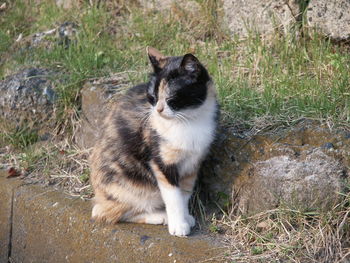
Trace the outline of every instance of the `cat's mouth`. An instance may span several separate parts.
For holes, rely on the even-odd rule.
[[[174,116],[169,116],[169,115],[162,112],[158,113],[159,116],[165,119],[169,120],[174,118]]]

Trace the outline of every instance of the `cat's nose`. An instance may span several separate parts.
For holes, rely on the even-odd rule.
[[[159,113],[163,112],[164,108],[164,107],[162,104],[161,106],[157,106],[157,108],[156,108]]]

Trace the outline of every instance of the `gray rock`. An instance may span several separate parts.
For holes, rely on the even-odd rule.
[[[68,47],[72,41],[75,41],[76,43],[76,38],[78,31],[78,25],[73,22],[72,22],[66,21],[68,22],[65,22],[58,27],[58,42],[60,45],[64,45],[67,49]]]
[[[51,42],[46,39],[47,36],[52,35],[56,33],[56,29],[53,29],[43,32],[36,33],[24,39],[28,47],[35,47],[44,46],[49,47],[51,46]]]
[[[78,6],[78,1],[74,0],[55,0],[56,4],[59,8],[66,9],[66,10],[71,9]]]
[[[35,47],[40,47],[50,49],[53,47],[55,43],[62,45],[66,48],[72,43],[76,43],[77,41],[78,29],[78,25],[73,22],[67,21],[57,27],[50,30],[45,31],[36,33],[25,37],[19,37],[16,41],[16,45],[20,48],[29,49]]]
[[[282,129],[269,133],[245,137],[239,136],[235,130],[223,128],[219,131],[219,135],[211,150],[210,154],[202,167],[201,176],[201,189],[205,190],[207,197],[223,208],[231,205],[236,208],[239,213],[248,214],[274,208],[282,203],[303,209],[328,209],[340,196],[334,191],[340,191],[349,179],[348,174],[350,146],[344,138],[347,132],[331,130],[315,122],[305,120],[292,129]],[[323,147],[326,141],[337,146],[337,151],[331,152]],[[293,181],[297,198],[293,199],[292,185],[289,189],[283,188],[289,185],[289,181]],[[300,177],[291,178],[293,172],[298,173]],[[323,191],[328,194],[329,198],[323,195]],[[311,181],[306,188],[307,179]],[[301,201],[306,205],[300,206]],[[317,194],[321,192],[321,198]],[[323,196],[327,199],[322,200]]]
[[[13,126],[19,127],[23,125],[33,127],[36,125],[44,125],[46,126],[54,122],[55,110],[54,105],[57,97],[53,80],[54,73],[46,69],[34,68],[29,68],[7,77],[2,81],[0,83],[0,118],[8,122]]]
[[[307,21],[309,26],[320,30],[324,34],[329,37],[336,40],[345,40],[350,38],[350,0],[311,0],[308,6],[307,11]]]
[[[334,148],[334,145],[332,143],[328,142],[324,144],[323,143],[322,148],[328,149],[330,149]]]
[[[244,37],[248,36],[250,32],[257,32],[261,34],[268,35],[272,34],[278,31],[286,32],[293,26],[300,16],[300,10],[296,0],[277,0],[273,1],[269,0],[223,0],[223,7],[225,14],[225,21],[232,33]]]
[[[115,101],[118,97],[126,88],[130,87],[125,80],[127,77],[123,74],[116,74],[109,77],[100,79],[86,83],[81,91],[82,103],[81,119],[79,125],[75,134],[74,139],[78,146],[82,148],[88,148],[92,147],[100,134],[103,121],[111,106],[111,102]]]
[[[309,151],[303,151],[300,157],[294,158],[285,155],[274,157],[265,161],[255,163],[250,175],[252,176],[240,190],[238,201],[238,211],[250,214],[276,208],[280,206],[289,208],[309,211],[310,210],[326,210],[330,208],[338,202],[341,196],[338,193],[343,191],[344,183],[344,174],[345,168],[335,159],[327,155],[319,149]]]
[[[187,11],[189,11],[193,13],[197,12],[201,9],[200,4],[195,1],[191,0],[142,0],[138,0],[138,1],[143,8],[148,9],[152,9],[162,11],[166,10],[170,10],[174,6],[179,6],[186,10]]]

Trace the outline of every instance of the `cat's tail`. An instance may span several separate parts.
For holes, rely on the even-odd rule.
[[[106,223],[110,223],[114,224],[119,222],[123,216],[130,208],[127,204],[118,202],[119,201],[106,197],[105,193],[101,193],[98,189],[95,193],[95,196],[93,202],[92,216],[92,220],[96,222]]]

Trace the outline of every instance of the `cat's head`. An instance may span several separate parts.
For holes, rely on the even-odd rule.
[[[202,108],[208,97],[208,92],[212,85],[211,79],[207,71],[195,56],[191,54],[187,54],[183,56],[169,57],[164,56],[156,49],[148,47],[147,52],[154,71],[150,80],[147,92],[147,97],[149,102],[153,107],[154,114],[158,114],[163,118],[168,119],[186,117],[193,117],[198,116],[200,108]]]

